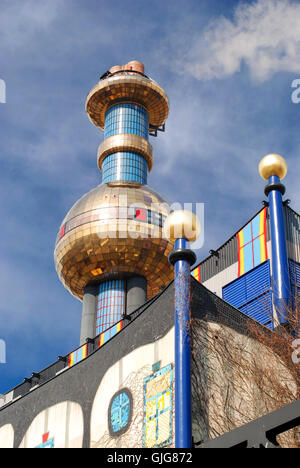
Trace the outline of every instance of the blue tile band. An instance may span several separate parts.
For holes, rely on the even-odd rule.
[[[120,152],[111,154],[104,159],[102,167],[102,183],[117,182],[125,182],[143,184],[147,184],[147,176],[148,164],[144,157],[138,154],[130,152]]]
[[[104,138],[119,134],[132,134],[140,136],[148,140],[149,128],[149,119],[148,112],[142,107],[136,104],[124,103],[120,103],[108,109],[105,116],[105,123]]]

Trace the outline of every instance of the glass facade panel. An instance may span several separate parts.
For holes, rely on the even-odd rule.
[[[105,118],[105,122],[104,139],[117,134],[131,134],[138,135],[148,140],[149,128],[149,119],[148,112],[142,107],[136,104],[122,103],[117,105],[116,105],[107,110]]]
[[[102,180],[104,183],[115,182],[124,182],[146,184],[147,182],[147,173],[148,167],[147,162],[144,157],[138,154],[130,152],[119,152],[111,154],[104,159],[102,167]]]
[[[111,280],[100,284],[99,289],[97,306],[96,329],[96,335],[100,334],[107,329],[121,320],[124,312],[125,300],[125,284],[124,280]]]

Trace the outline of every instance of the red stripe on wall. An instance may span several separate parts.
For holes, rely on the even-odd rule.
[[[264,228],[265,244],[265,254],[267,260],[268,258],[267,241],[267,229],[266,225],[267,215],[267,206],[264,210]]]

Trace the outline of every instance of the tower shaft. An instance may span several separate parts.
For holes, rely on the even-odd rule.
[[[147,110],[137,104],[125,102],[114,105],[106,111],[105,120],[104,139],[118,135],[136,135],[136,141],[143,139],[148,140],[149,128],[149,116]],[[146,184],[148,167],[147,161],[143,155],[139,154],[138,148],[128,151],[115,151],[113,145],[110,151],[114,151],[105,157],[102,164],[102,181],[105,183],[116,183],[114,182],[125,183]]]
[[[124,314],[129,314],[168,284],[172,277],[172,270],[168,262],[168,256],[173,246],[172,242],[165,238],[162,227],[164,220],[168,214],[168,204],[164,198],[147,185],[147,173],[151,171],[153,163],[153,150],[149,140],[149,134],[163,128],[169,109],[169,101],[163,89],[156,83],[145,75],[143,64],[133,61],[122,67],[113,67],[102,75],[100,80],[87,96],[86,111],[92,123],[104,131],[104,139],[98,149],[98,166],[102,174],[102,184],[93,189],[78,200],[67,214],[60,228],[55,247],[55,261],[58,274],[65,287],[76,297],[83,301],[82,312],[81,343],[103,332],[121,320]]]

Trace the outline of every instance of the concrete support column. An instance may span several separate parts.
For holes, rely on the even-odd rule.
[[[147,282],[145,278],[140,276],[136,276],[128,279],[127,282],[127,292],[126,311],[127,315],[131,313],[147,301]]]
[[[87,338],[95,338],[95,321],[96,313],[97,297],[97,293],[98,285],[87,285],[84,290],[84,294],[82,306],[82,317],[81,326],[80,341],[80,345],[85,344]]]

